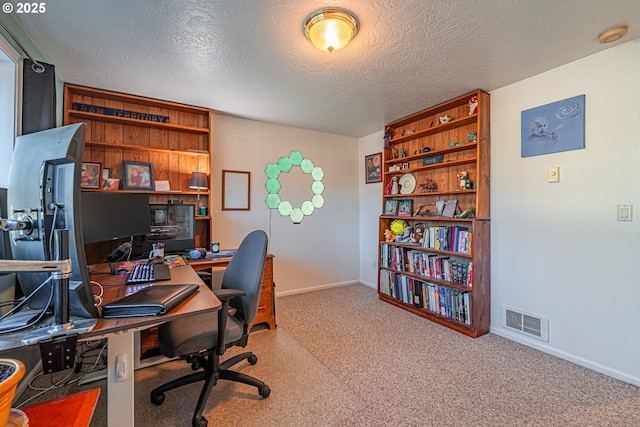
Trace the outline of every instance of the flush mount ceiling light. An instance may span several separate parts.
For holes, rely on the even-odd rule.
[[[305,19],[303,27],[305,35],[313,44],[317,48],[323,51],[334,52],[344,47],[358,32],[358,20],[352,13],[345,9],[333,8],[323,8],[313,12]]]
[[[621,26],[608,30],[599,35],[599,41],[601,44],[610,43],[618,40],[627,35],[628,30],[628,26]]]

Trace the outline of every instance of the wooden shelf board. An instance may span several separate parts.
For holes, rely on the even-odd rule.
[[[197,127],[180,125],[177,124],[157,122],[126,118],[79,111],[73,110],[69,110],[68,113],[71,116],[82,119],[102,121],[137,126],[151,127],[186,132],[201,134],[208,134],[210,129]]]
[[[198,195],[197,191],[181,191],[177,190],[163,191],[155,191],[133,190],[109,190],[95,189],[83,188],[82,191],[85,192],[99,192],[112,193],[116,192],[125,193],[147,193],[151,195],[153,194],[168,195]],[[210,192],[201,190],[199,195],[203,196],[208,195]]]
[[[471,326],[443,316],[425,309],[416,307],[405,303],[397,299],[382,293],[379,293],[379,299],[387,302],[425,318],[471,337],[475,338],[486,333],[477,330]]]
[[[454,190],[450,191],[445,191],[439,192],[437,191],[433,192],[415,193],[403,194],[387,195],[383,195],[384,198],[402,198],[411,197],[430,196],[453,195],[458,195],[471,194],[476,193],[476,190]],[[425,217],[423,218],[434,219],[431,217]]]
[[[390,242],[381,241],[380,243],[385,243],[394,246],[403,247],[408,249],[424,251],[425,252],[436,253],[444,255],[455,256],[466,258],[472,258],[472,254],[449,251],[440,250],[428,248],[423,247],[417,244]]]
[[[467,292],[473,292],[473,287],[469,287],[461,284],[440,279],[434,277],[424,276],[419,274],[406,271],[402,271],[387,267],[379,267],[383,270],[385,270],[411,277],[419,280],[425,282],[446,286],[450,288],[456,289]]]
[[[403,219],[413,221],[429,221],[429,222],[433,221],[454,222],[473,222],[474,218],[451,218],[445,217],[413,216],[401,216],[381,215],[379,219]]]
[[[477,122],[477,114],[457,119],[452,120],[444,124],[438,124],[433,127],[395,138],[389,141],[390,145],[395,145],[434,134],[449,130],[469,124]]]
[[[479,96],[481,90],[475,90],[468,93],[425,109],[421,111],[397,120],[386,125],[385,128],[395,128],[400,127],[443,112],[466,104],[470,98],[475,95]]]
[[[65,86],[75,95],[91,97],[97,97],[114,101],[131,103],[163,109],[169,109],[203,115],[208,115],[210,111],[206,108],[188,105],[167,101],[133,95],[129,94],[82,86],[66,83]]]
[[[393,164],[400,163],[422,158],[429,157],[440,154],[447,154],[457,152],[464,151],[477,148],[477,142],[473,142],[469,143],[466,143],[462,145],[458,145],[454,147],[449,147],[444,149],[438,150],[434,150],[427,152],[423,152],[416,154],[403,157],[399,157],[394,159],[386,159],[383,163],[389,165]]]
[[[117,144],[101,142],[88,141],[84,142],[86,147],[95,147],[113,149],[117,149],[135,151],[151,152],[172,154],[187,155],[201,157],[210,157],[209,153],[203,150],[183,150],[165,149],[123,144]]]
[[[477,159],[475,158],[470,158],[450,161],[427,165],[414,168],[404,169],[399,170],[395,171],[387,171],[384,175],[401,175],[407,173],[439,168],[457,166],[461,165],[466,164],[476,163]]]

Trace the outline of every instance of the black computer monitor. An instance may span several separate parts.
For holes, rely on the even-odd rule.
[[[149,205],[151,221],[151,233],[147,234],[142,243],[142,249],[145,254],[150,252],[154,244],[160,242],[164,243],[164,249],[166,254],[182,254],[184,251],[195,248],[195,204],[171,203],[159,203]]]
[[[144,235],[151,232],[151,223],[149,205],[149,195],[144,193],[99,192],[83,192],[81,197],[83,238],[85,243],[101,242]]]
[[[87,265],[83,239],[80,200],[81,189],[80,178],[85,139],[85,124],[79,123],[17,137],[11,162],[7,195],[8,203],[7,216],[11,219],[30,222],[32,228],[10,231],[10,242],[12,257],[17,260],[54,260],[53,235],[55,229],[69,229],[68,251],[72,266],[72,274],[69,281],[69,315],[96,319],[98,315]],[[47,309],[53,290],[53,284],[49,283],[36,293],[33,292],[49,277],[49,273],[18,273],[19,284],[25,296],[31,295],[28,305],[33,309]]]

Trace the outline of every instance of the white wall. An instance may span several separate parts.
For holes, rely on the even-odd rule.
[[[640,259],[640,38],[611,49],[492,92],[491,97],[491,149],[492,289],[491,331],[640,386],[640,277],[638,270]],[[523,110],[585,93],[586,149],[525,158],[520,157],[520,115]],[[544,342],[511,332],[500,325],[500,309],[503,304],[549,318],[549,342]],[[617,204],[633,204],[635,209],[633,222],[617,222]],[[560,166],[560,183],[547,183],[547,168]]]
[[[383,140],[384,132],[381,131],[360,139],[359,144],[359,225],[360,257],[360,282],[377,289],[378,239],[379,226],[378,219],[382,209],[381,197],[382,193],[382,183],[364,184],[365,168],[364,159],[366,155],[378,153],[383,151]]]
[[[270,236],[269,250],[274,256],[274,278],[277,296],[326,287],[358,282],[359,273],[358,210],[359,156],[357,139],[214,114],[212,158],[212,188],[213,238],[221,243],[222,248],[237,247],[243,236],[254,229],[264,229]],[[297,225],[293,224],[289,217],[282,217],[277,210],[269,210],[264,202],[267,195],[265,167],[270,163],[276,163],[280,157],[288,157],[293,149],[300,151],[305,159],[310,159],[324,171],[324,205]],[[221,211],[221,174],[222,170],[251,171],[251,211]],[[282,174],[279,179],[282,184],[280,197],[291,202],[295,207],[314,196],[311,188],[312,178],[294,167],[291,172]]]

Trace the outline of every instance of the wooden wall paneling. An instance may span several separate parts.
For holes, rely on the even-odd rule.
[[[164,193],[149,191],[150,202],[166,203],[170,199],[181,200],[185,203],[196,203],[196,192],[188,187],[191,172],[199,170],[210,174],[211,111],[207,109],[171,102],[69,84],[65,84],[64,110],[63,115],[65,124],[80,122],[87,123],[87,145],[83,159],[90,162],[98,162],[112,171],[110,177],[124,179],[122,172],[122,161],[126,160],[152,163],[154,168],[154,180],[168,180],[172,191]],[[156,114],[169,117],[168,124],[126,117],[74,111],[72,107],[73,102],[142,113]],[[211,217],[199,217],[196,223],[197,238],[204,248],[209,246],[211,223]],[[91,252],[96,256],[110,246],[97,244],[97,248]],[[200,198],[204,204],[208,202],[208,196],[204,191]]]

